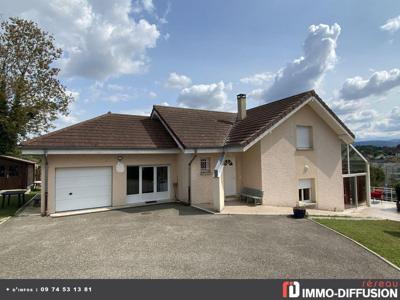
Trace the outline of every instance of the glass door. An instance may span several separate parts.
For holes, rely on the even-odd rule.
[[[127,166],[127,203],[140,203],[152,201],[166,200],[170,200],[170,189],[169,166]]]

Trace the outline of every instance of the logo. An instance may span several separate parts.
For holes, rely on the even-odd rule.
[[[283,298],[298,298],[300,295],[300,283],[297,281],[284,281],[282,285],[282,294]]]

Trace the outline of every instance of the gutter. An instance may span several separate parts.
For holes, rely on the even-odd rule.
[[[193,162],[197,156],[197,149],[193,150],[195,151],[191,159],[188,164],[188,204],[190,207],[191,203],[191,166]]]
[[[47,150],[45,150],[44,153],[45,164],[44,177],[44,211],[42,214],[42,216],[47,216],[48,210],[48,163],[47,154]]]

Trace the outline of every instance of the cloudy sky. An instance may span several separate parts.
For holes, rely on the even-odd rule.
[[[17,16],[36,21],[42,28],[53,34],[59,47],[64,50],[63,58],[56,63],[62,68],[61,80],[76,99],[70,108],[71,114],[58,120],[57,127],[63,127],[109,111],[133,114],[149,114],[153,104],[231,111],[235,111],[235,94],[248,93],[250,107],[278,99],[310,89],[315,89],[361,139],[400,138],[400,1],[337,1],[272,1],[206,0],[198,1],[176,0],[116,0],[112,1],[90,0],[1,0],[0,5],[1,19]]]

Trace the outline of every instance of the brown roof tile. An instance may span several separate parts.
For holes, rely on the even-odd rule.
[[[236,113],[232,113],[182,108],[162,106],[154,106],[154,109],[175,135],[175,136],[185,148],[197,148],[220,147],[224,146],[226,138],[236,119]]]
[[[312,96],[309,91],[304,93],[286,98],[266,104],[247,110],[247,117],[240,121],[236,122],[229,134],[226,143],[227,146],[239,145],[243,146],[248,144],[264,132],[273,126],[288,114]]]
[[[172,138],[158,120],[153,120],[145,116],[138,116],[108,113],[100,116],[54,132],[23,142],[22,147],[26,149],[68,149],[72,148],[89,149],[97,148],[98,149],[148,149],[177,148],[176,144]]]
[[[215,148],[247,145],[267,130],[271,128],[291,112],[311,97],[315,97],[345,129],[353,138],[354,135],[345,125],[329,108],[314,91],[309,91],[247,110],[247,117],[243,120],[237,121],[237,113],[232,113],[162,106],[154,106],[154,110],[176,139],[185,148]],[[98,117],[22,143],[24,149],[71,149],[75,148],[122,149],[146,149],[177,148],[176,144],[171,136],[159,120],[150,117],[115,114],[110,113]]]

